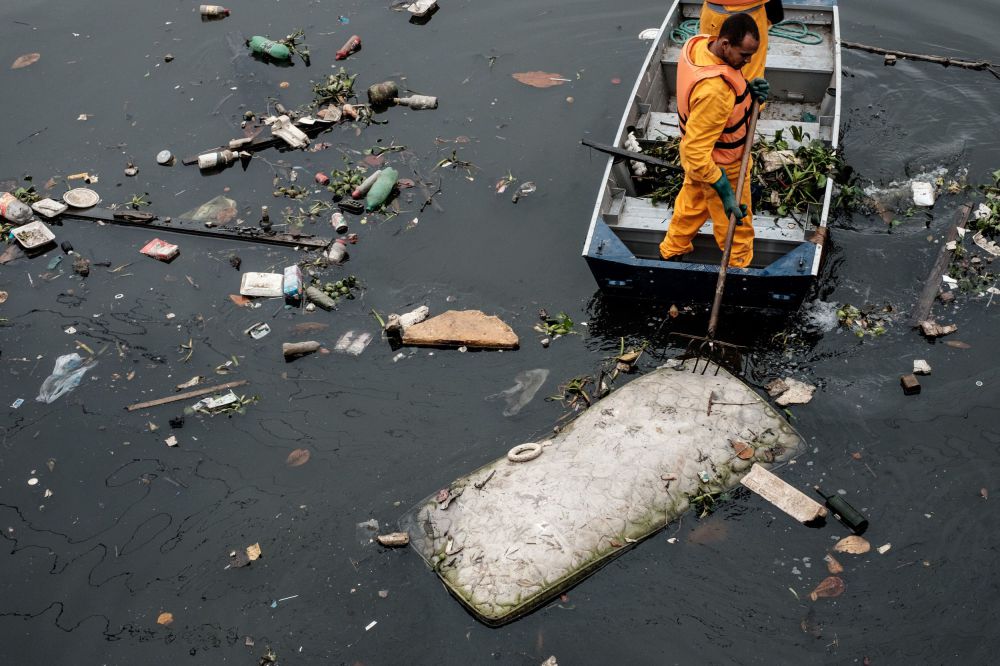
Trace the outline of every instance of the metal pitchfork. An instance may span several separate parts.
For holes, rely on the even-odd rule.
[[[706,361],[701,373],[705,373],[713,362],[716,366],[715,375],[722,365],[739,369],[742,364],[742,351],[746,347],[715,339],[721,305],[736,226],[736,215],[730,215],[726,238],[712,307],[706,336],[696,336],[680,333],[671,333],[672,336],[687,338],[688,342],[685,357],[694,357],[695,361],[692,372],[697,372],[701,361]],[[752,106],[740,168],[736,190],[738,201],[742,198],[760,109],[759,103],[754,99]]]

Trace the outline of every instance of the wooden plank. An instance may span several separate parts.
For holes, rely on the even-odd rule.
[[[941,278],[950,261],[952,251],[947,248],[947,244],[957,239],[959,227],[965,228],[972,210],[971,204],[963,204],[956,212],[954,223],[947,233],[944,244],[942,243],[936,260],[932,267],[920,296],[910,318],[910,325],[916,327],[929,318],[933,302],[939,291],[941,282]]]
[[[69,209],[58,217],[101,222],[118,225],[149,229],[165,233],[172,233],[290,247],[302,247],[308,249],[323,249],[332,242],[332,238],[320,237],[309,234],[300,235],[281,233],[266,234],[261,230],[254,227],[240,227],[226,226],[210,228],[186,226],[184,221],[163,219],[153,214],[97,208],[85,209],[87,210]]]
[[[826,508],[794,487],[788,484],[760,465],[755,463],[750,472],[740,481],[743,485],[773,504],[784,512],[800,522],[807,523],[827,515]]]
[[[249,380],[238,380],[219,385],[211,386],[150,401],[132,404],[125,408],[129,411],[133,411],[175,402],[241,386],[247,384]]]

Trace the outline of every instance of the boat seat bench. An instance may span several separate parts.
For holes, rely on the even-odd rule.
[[[635,254],[643,258],[659,259],[658,245],[667,231],[673,208],[668,204],[654,205],[647,199],[627,196],[621,196],[614,199],[610,210],[603,214],[604,221]],[[806,238],[806,230],[794,219],[787,217],[779,218],[769,215],[754,215],[755,251],[753,266],[762,268],[787,253],[790,247],[802,243]],[[712,221],[708,219],[699,230],[694,243],[697,252],[701,247],[714,254],[719,252],[714,238]]]

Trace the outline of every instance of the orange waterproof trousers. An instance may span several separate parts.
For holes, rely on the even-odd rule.
[[[661,258],[667,259],[693,251],[692,241],[701,226],[710,218],[713,222],[713,233],[720,249],[724,248],[728,222],[721,199],[709,183],[692,180],[689,176],[685,176],[682,188],[675,201],[673,213],[666,236],[659,246]],[[749,175],[752,171],[753,161],[751,157],[740,202],[746,205],[748,213],[743,219],[743,225],[736,226],[729,266],[736,267],[746,267],[752,262],[754,234],[752,223],[750,180]],[[735,193],[741,165],[737,162],[729,165],[720,166],[725,172]]]
[[[747,81],[764,76],[768,45],[768,31],[770,26],[767,17],[763,1],[758,7],[745,12],[754,19],[760,34],[759,48],[751,60],[741,70]],[[723,22],[733,14],[742,11],[737,7],[727,7],[724,1],[718,3],[704,2],[700,17],[700,33],[718,36]],[[712,7],[724,9],[722,13]]]

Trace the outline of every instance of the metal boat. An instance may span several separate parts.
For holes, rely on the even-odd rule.
[[[655,205],[634,177],[628,159],[609,156],[582,252],[603,294],[676,303],[703,303],[712,301],[722,254],[713,236],[711,219],[704,224],[693,242],[695,249],[680,261],[663,261],[657,249],[666,232],[672,215],[672,200]],[[839,92],[841,73],[839,18],[836,0],[784,0],[785,22],[799,22],[821,38],[817,45],[770,36],[765,76],[771,85],[771,98],[762,110],[756,136],[773,137],[778,130],[794,149],[793,127],[836,150],[838,143],[841,106]],[[765,210],[754,211],[754,259],[748,268],[729,268],[723,302],[729,305],[767,309],[796,310],[817,280],[824,255],[828,219],[836,185],[831,177],[826,181],[822,204],[782,215]],[[616,132],[614,147],[624,149],[630,132],[643,148],[679,135],[675,92],[677,67],[682,43],[675,32],[684,21],[698,20],[702,0],[675,0],[653,41]]]

